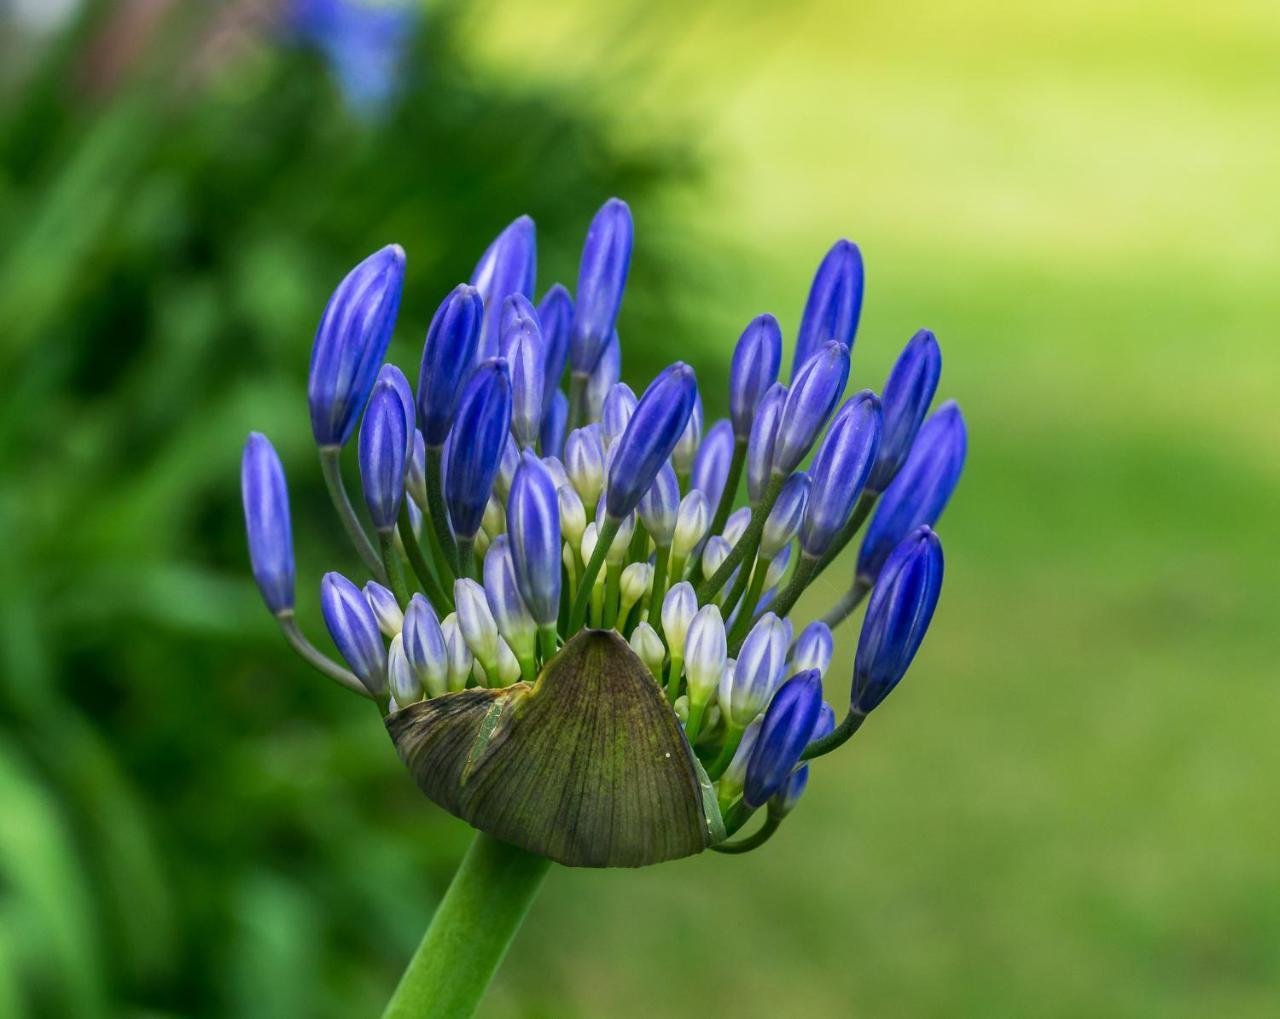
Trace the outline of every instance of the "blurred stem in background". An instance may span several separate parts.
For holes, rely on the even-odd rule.
[[[246,572],[236,480],[238,449],[249,424],[268,428],[288,463],[315,463],[302,401],[307,353],[327,295],[355,258],[397,240],[411,251],[395,359],[412,364],[435,304],[463,277],[513,210],[531,210],[540,232],[539,292],[559,278],[571,285],[587,211],[610,194],[625,194],[650,237],[676,246],[685,229],[659,212],[661,190],[696,173],[683,148],[623,147],[574,98],[499,81],[460,54],[453,6],[378,26],[355,50],[339,51],[351,33],[301,16],[352,4],[129,2],[88,4],[41,46],[0,12],[0,365],[7,383],[0,423],[0,687],[0,908],[23,919],[21,945],[0,934],[0,1014],[352,1015],[376,1012],[463,849],[466,831],[421,800],[380,731],[295,659],[261,611]],[[298,545],[316,556],[299,562],[300,629],[318,634],[319,563],[354,554],[330,515],[319,466],[291,475]],[[671,343],[691,332],[672,314],[676,258],[638,251],[623,328],[642,332],[660,320]],[[370,66],[396,75],[374,98],[351,94]],[[667,354],[656,346],[628,367],[647,378]]]

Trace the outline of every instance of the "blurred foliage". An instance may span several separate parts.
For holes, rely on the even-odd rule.
[[[448,876],[466,833],[416,793],[361,703],[305,669],[286,649],[248,580],[237,484],[240,444],[250,427],[271,434],[291,474],[302,625],[319,638],[314,591],[321,569],[354,564],[328,513],[308,431],[304,390],[310,339],[329,289],[360,256],[393,239],[408,249],[408,279],[393,355],[412,377],[430,313],[509,218],[528,210],[540,225],[541,285],[570,275],[589,215],[608,194],[624,194],[653,231],[662,213],[647,207],[660,183],[695,171],[683,148],[623,148],[563,96],[500,84],[459,57],[451,10],[436,10],[414,38],[399,99],[372,120],[351,115],[316,55],[281,43],[263,5],[175,5],[144,26],[135,19],[143,4],[91,6],[4,95],[0,115],[0,363],[6,381],[0,426],[0,1015],[100,1015],[115,1012],[303,1016],[370,1014],[378,1008]],[[662,265],[639,257],[634,300],[621,326],[661,316],[672,284]]]

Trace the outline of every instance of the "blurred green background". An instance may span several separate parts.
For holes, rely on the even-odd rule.
[[[291,656],[259,602],[245,562],[237,480],[240,445],[250,428],[272,435],[290,472],[304,630],[321,634],[314,592],[322,569],[355,566],[329,513],[311,446],[303,391],[311,336],[328,292],[351,263],[391,239],[409,251],[407,290],[392,355],[413,375],[430,312],[504,224],[526,210],[539,223],[539,285],[572,281],[588,217],[612,193],[632,203],[638,244],[622,321],[625,378],[637,386],[676,356],[697,366],[710,413],[721,413],[730,346],[749,317],[771,309],[792,335],[813,269],[836,236],[858,240],[869,271],[853,381],[878,388],[906,337],[927,325],[944,346],[942,396],[958,398],[971,425],[968,473],[940,526],[949,557],[945,599],[910,680],[849,749],[816,767],[806,800],[766,850],[742,858],[704,857],[638,872],[554,871],[483,1008],[484,1017],[1266,1015],[1280,1002],[1278,574],[1280,315],[1280,7],[1267,2],[803,3],[431,3],[372,33],[316,31],[270,0],[0,3],[0,956],[0,1016],[339,1016],[376,1014],[436,903],[469,834],[418,796],[371,714]],[[840,631],[829,700],[843,698],[856,631]],[[840,588],[835,576],[799,610],[804,619]]]

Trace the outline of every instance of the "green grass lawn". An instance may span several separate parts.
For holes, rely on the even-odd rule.
[[[848,749],[817,766],[807,799],[767,849],[746,858],[705,857],[633,874],[555,872],[485,1008],[485,1016],[1272,1015],[1280,989],[1280,822],[1275,807],[1280,701],[1276,616],[1280,443],[1276,420],[1280,137],[1270,126],[1280,97],[1280,10],[1269,4],[1128,3],[844,5],[834,1],[784,13],[756,4],[689,13],[662,3],[628,27],[672,38],[659,65],[622,70],[647,82],[637,97],[601,100],[625,133],[701,122],[710,174],[670,200],[697,225],[701,249],[671,253],[640,224],[638,258],[685,258],[707,341],[694,357],[712,383],[742,322],[769,308],[793,331],[813,266],[838,234],[863,245],[869,281],[853,383],[878,388],[898,347],[917,326],[934,328],[944,348],[943,395],[960,399],[971,429],[969,470],[940,528],[949,558],[943,604],[912,676]],[[572,88],[609,68],[621,30],[605,16],[584,11],[529,34],[515,17],[485,26],[489,58],[516,73],[556,78]],[[843,701],[856,630],[841,631],[829,700]],[[836,577],[807,598],[813,612],[838,591]]]

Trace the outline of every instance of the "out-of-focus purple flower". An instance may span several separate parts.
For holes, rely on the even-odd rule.
[[[793,379],[823,343],[835,340],[848,348],[852,348],[860,314],[864,287],[864,270],[860,251],[856,245],[846,240],[840,240],[830,249],[817,270],[801,320],[793,362]]]
[[[867,491],[882,493],[903,465],[935,394],[941,371],[941,354],[935,336],[931,331],[923,329],[917,332],[907,344],[890,373],[881,399],[883,422],[875,464],[866,482]]]
[[[777,380],[780,367],[782,338],[780,329],[773,315],[765,313],[753,319],[743,332],[734,350],[730,378],[730,412],[735,438],[744,442],[749,438],[758,406],[768,390]]]
[[[526,215],[518,218],[506,227],[484,252],[474,270],[470,281],[483,299],[484,317],[476,358],[483,359],[499,356],[502,309],[507,296],[518,294],[528,299],[532,298],[536,274],[536,230],[533,220]]]
[[[709,430],[700,445],[693,466],[690,483],[692,488],[703,492],[713,507],[718,505],[723,495],[734,451],[734,435],[732,426],[727,419],[720,419]],[[736,493],[728,493],[731,500]]]
[[[549,411],[552,395],[559,391],[567,363],[574,310],[574,303],[567,289],[558,282],[549,289],[537,306],[537,314],[542,330],[545,354],[545,377],[544,390],[546,407]]]
[[[749,438],[746,463],[749,501],[753,507],[763,498],[770,477],[776,431],[788,393],[787,387],[780,383],[774,383],[759,402]]]
[[[815,669],[793,676],[778,689],[767,709],[747,769],[743,791],[743,801],[747,806],[758,808],[783,787],[800,760],[801,755],[809,742],[822,705],[822,683]]]
[[[553,478],[541,461],[532,452],[525,452],[512,484],[507,509],[510,546],[518,587],[529,612],[540,626],[554,626],[559,613],[561,580],[561,538],[558,497]]]
[[[435,447],[442,446],[448,435],[460,393],[473,368],[485,307],[478,290],[462,283],[448,295],[436,311],[428,331],[422,356],[417,397],[419,422],[426,444]]]
[[[617,521],[631,513],[671,453],[688,420],[697,391],[695,374],[692,368],[682,362],[677,362],[662,372],[648,387],[638,403],[624,434],[618,441],[608,474],[606,501],[608,515]]]
[[[342,446],[349,440],[375,381],[393,331],[400,301],[405,265],[404,250],[393,243],[368,256],[345,277],[331,296],[318,327],[311,357],[308,386],[308,401],[314,438],[320,447]]]
[[[324,576],[321,587],[321,605],[323,617],[335,645],[353,672],[375,699],[383,699],[387,695],[386,651],[376,619],[360,589],[340,574],[330,572]]]
[[[382,532],[394,528],[404,494],[405,460],[408,445],[403,399],[390,381],[382,381],[375,386],[360,430],[358,456],[364,498],[375,527]]]
[[[843,393],[849,372],[849,348],[837,341],[829,341],[820,347],[810,359],[801,366],[795,377],[782,410],[773,446],[771,473],[785,476],[793,471],[808,453]]]
[[[874,583],[889,553],[912,531],[921,525],[935,525],[955,488],[963,470],[967,446],[967,434],[962,414],[954,401],[947,401],[923,425],[901,470],[882,495],[867,530],[858,557],[857,576],[867,583]]]
[[[264,601],[273,614],[292,612],[294,604],[295,567],[287,486],[281,462],[270,442],[264,435],[255,432],[250,434],[243,450],[241,472],[242,497],[252,571]]]
[[[871,390],[862,390],[840,408],[820,446],[810,473],[813,485],[801,529],[801,546],[806,555],[817,559],[825,553],[850,516],[875,461],[881,433],[881,404]]]
[[[942,585],[944,566],[941,544],[935,533],[926,525],[914,531],[896,547],[884,565],[869,602],[855,657],[851,704],[855,712],[865,715],[879,705],[906,673],[925,635],[935,610]]]
[[[511,408],[511,392],[507,365],[504,359],[496,358],[482,362],[472,377],[462,398],[454,425],[454,432],[465,437],[465,441],[452,443],[446,469],[445,496],[453,532],[463,539],[472,539],[479,530],[509,432]]]
[[[589,228],[581,257],[571,340],[570,359],[573,371],[587,375],[594,370],[615,327],[629,269],[633,239],[633,225],[629,206],[618,198],[610,198],[597,213]]]

